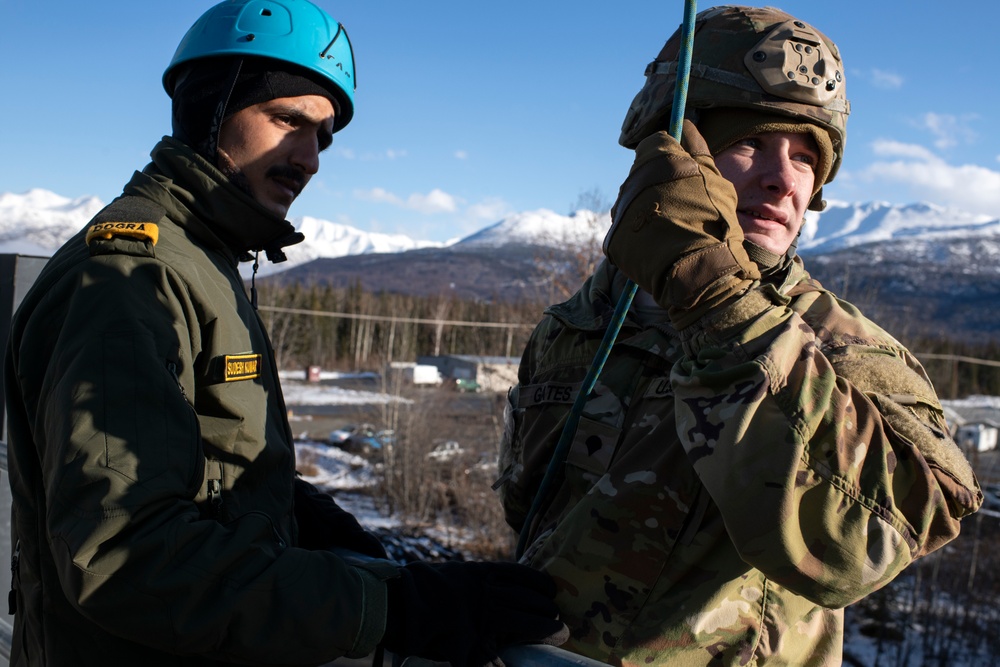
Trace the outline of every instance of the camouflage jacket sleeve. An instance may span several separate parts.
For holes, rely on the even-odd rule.
[[[843,607],[886,584],[913,560],[944,545],[959,533],[959,519],[977,510],[983,498],[969,464],[949,436],[938,399],[924,371],[908,351],[849,304],[820,289],[788,298],[764,285],[686,331],[686,356],[672,369],[678,435],[701,480],[722,512],[730,537],[744,560],[787,588],[825,607]]]

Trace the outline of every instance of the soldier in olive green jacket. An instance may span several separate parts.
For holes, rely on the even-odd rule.
[[[280,261],[283,247],[303,239],[283,216],[319,166],[319,154],[353,112],[353,58],[344,28],[307,0],[230,0],[211,9],[186,34],[163,80],[174,101],[174,133],[154,148],[151,164],[131,179],[123,193],[53,256],[15,314],[5,366],[12,510],[14,635],[12,666],[318,665],[342,656],[364,657],[381,644],[395,653],[476,665],[491,663],[505,643],[564,639],[548,576],[514,563],[391,564],[380,544],[332,500],[296,477],[294,447],[269,339],[238,271],[238,262],[261,250]],[[335,555],[334,547],[365,556]]]
[[[959,534],[960,520],[980,507],[983,497],[970,466],[949,436],[939,401],[922,367],[898,341],[809,277],[794,249],[807,207],[822,208],[821,187],[833,178],[842,157],[848,103],[843,92],[843,67],[834,44],[813,28],[777,10],[725,6],[698,15],[689,103],[696,110],[679,143],[662,130],[670,111],[679,38],[675,35],[647,71],[647,82],[626,118],[621,141],[637,155],[612,212],[613,225],[604,243],[608,259],[570,301],[550,307],[524,352],[517,385],[510,391],[498,486],[508,523],[526,539],[522,561],[553,575],[559,589],[557,601],[572,635],[566,648],[616,665],[839,665],[842,657],[844,607],[887,584],[914,560],[939,548]],[[567,455],[537,513],[530,512],[563,427],[626,283],[626,275],[641,288],[582,415]],[[791,61],[804,63],[810,76],[799,78]]]

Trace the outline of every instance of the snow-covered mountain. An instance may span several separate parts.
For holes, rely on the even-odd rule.
[[[799,247],[801,253],[810,255],[823,254],[861,245],[879,242],[919,241],[925,257],[927,245],[961,239],[1000,240],[1000,219],[927,204],[893,205],[881,202],[851,203],[833,201],[823,213],[808,212]],[[95,197],[69,199],[43,189],[34,189],[22,194],[0,194],[0,253],[16,253],[48,256],[81,227],[104,205]],[[601,241],[609,223],[607,214],[579,211],[567,216],[545,209],[514,214],[458,241],[452,248],[471,251],[514,245],[534,245],[558,247]],[[288,261],[280,265],[262,264],[262,272],[283,270],[318,259],[377,253],[395,253],[424,248],[441,248],[448,244],[410,238],[402,234],[391,235],[363,231],[349,226],[312,217],[301,217],[291,220],[307,238],[304,242],[287,249]]]
[[[33,189],[23,194],[0,193],[0,254],[19,254],[41,256],[49,256],[91,219],[105,204],[96,197],[67,198],[43,189]],[[442,243],[414,240],[407,236],[367,232],[345,225],[306,216],[290,220],[307,237],[304,242],[287,249],[288,262],[277,266],[262,262],[262,274],[272,268],[283,269],[324,257],[335,257],[372,253],[393,253],[428,247],[441,247]]]
[[[396,253],[420,248],[441,247],[445,244],[428,241],[420,241],[401,234],[394,235],[362,231],[350,226],[306,216],[290,220],[305,237],[305,241],[285,249],[288,260],[281,264],[261,263],[260,276],[280,271],[317,259],[376,253]]]
[[[821,254],[869,243],[918,239],[926,241],[991,237],[1000,237],[1000,220],[983,215],[978,215],[925,203],[920,203],[901,206],[880,202],[850,204],[845,202],[831,201],[823,213],[808,211],[798,249],[805,254]]]
[[[504,219],[458,241],[455,245],[462,248],[489,247],[499,247],[511,244],[554,246],[581,245],[590,242],[600,242],[611,223],[608,213],[598,214],[588,211],[578,211],[568,216],[559,214],[547,209],[516,213]]]
[[[85,197],[70,199],[42,189],[33,189],[23,194],[0,193],[0,253],[45,256],[49,256],[93,217],[105,205],[95,197]]]
[[[799,247],[812,275],[834,292],[857,303],[884,322],[903,322],[910,330],[977,340],[993,340],[1000,332],[1000,244],[1000,220],[927,204],[893,205],[879,202],[857,203],[832,202],[824,213],[808,213]],[[601,244],[609,217],[583,210],[568,216],[544,209],[516,213],[452,244],[416,240],[404,235],[376,234],[312,217],[292,219],[307,240],[287,249],[288,261],[280,264],[261,262],[259,275],[286,281],[321,281],[343,287],[361,282],[369,290],[428,295],[451,294],[464,299],[522,299],[552,302],[552,272],[582,244]],[[99,210],[103,204],[92,196],[72,200],[37,188],[23,194],[0,194],[0,252],[49,256]],[[240,267],[249,279],[251,262]]]

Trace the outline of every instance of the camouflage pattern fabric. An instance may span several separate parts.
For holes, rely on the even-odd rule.
[[[510,390],[501,449],[499,491],[509,525],[530,533],[523,561],[552,574],[559,588],[557,601],[572,635],[565,648],[614,665],[840,665],[843,639],[843,607],[884,586],[915,559],[940,547],[959,534],[959,519],[979,508],[983,497],[969,465],[948,436],[940,405],[920,365],[896,340],[810,278],[797,258],[787,271],[678,335],[663,312],[658,322],[630,314],[584,412],[559,482],[530,527],[523,522],[568,412],[601,339],[625,277],[606,262],[571,300],[548,309],[524,352],[517,385]]]

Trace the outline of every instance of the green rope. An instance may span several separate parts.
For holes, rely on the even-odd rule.
[[[610,321],[601,344],[594,358],[568,416],[543,478],[521,529],[515,555],[520,560],[527,545],[527,538],[532,522],[539,511],[564,463],[586,401],[592,391],[616,340],[638,288],[634,281],[628,280]],[[679,142],[681,137],[689,80],[694,37],[694,27],[696,12],[696,0],[685,0],[685,12],[681,32],[681,46],[678,58],[678,69],[669,132]]]

